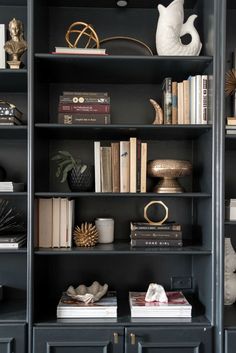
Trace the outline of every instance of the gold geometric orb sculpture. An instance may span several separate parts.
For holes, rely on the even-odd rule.
[[[84,22],[75,22],[70,25],[70,26],[66,33],[65,38],[67,43],[70,48],[78,48],[76,47],[85,48],[89,48],[94,47],[99,48],[99,39],[97,34],[91,25],[88,24]]]

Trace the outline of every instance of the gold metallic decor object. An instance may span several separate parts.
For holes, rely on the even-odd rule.
[[[155,118],[152,124],[157,124],[159,125],[164,123],[164,120],[163,111],[159,104],[155,101],[155,100],[151,99],[149,100],[153,107],[155,111]]]
[[[153,160],[148,162],[148,175],[152,177],[157,177],[162,178],[155,187],[153,191],[157,193],[177,193],[184,192],[184,189],[180,185],[176,178],[191,175],[192,171],[192,164],[188,161],[182,160],[162,159]]]
[[[90,48],[94,47],[99,48],[99,39],[97,34],[91,25],[84,22],[75,22],[70,25],[70,26],[66,33],[65,38],[69,48],[77,48],[79,44],[80,49],[81,48]]]
[[[225,92],[227,96],[231,95],[235,92],[236,86],[236,70],[234,69],[232,69],[226,72],[225,83]]]
[[[145,206],[144,211],[144,215],[145,221],[146,219],[148,223],[154,225],[160,225],[164,223],[168,218],[168,207],[161,201],[152,201],[150,202]],[[158,204],[162,206],[163,207],[165,211],[165,215],[163,219],[157,222],[154,222],[149,219],[147,215],[147,211],[150,206],[154,204]]]
[[[23,65],[20,59],[24,53],[27,49],[27,44],[23,37],[23,25],[21,21],[14,18],[9,22],[9,24],[8,28],[10,33],[11,39],[5,43],[4,48],[6,52],[6,53],[10,55],[10,60],[6,62],[10,67],[12,69],[18,69]]]
[[[96,245],[98,241],[98,232],[95,226],[91,223],[88,223],[86,222],[81,224],[81,227],[77,226],[75,228],[73,232],[74,239],[76,246],[81,247],[91,247]]]

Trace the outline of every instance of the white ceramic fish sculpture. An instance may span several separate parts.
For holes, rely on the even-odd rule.
[[[184,19],[184,0],[174,0],[169,6],[165,7],[160,4],[158,5],[159,17],[157,26],[156,37],[156,47],[158,55],[179,56],[191,55],[192,56],[199,55],[201,50],[202,46],[198,32],[194,26],[194,22],[198,15],[191,15],[185,23],[183,23]],[[188,44],[183,44],[180,38],[186,34],[189,34],[191,37],[191,42]]]

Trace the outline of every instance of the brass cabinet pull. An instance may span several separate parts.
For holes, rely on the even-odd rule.
[[[131,345],[135,345],[136,341],[136,337],[134,333],[131,333],[130,335]]]
[[[119,336],[117,332],[114,332],[113,334],[114,344],[118,344],[119,342]]]

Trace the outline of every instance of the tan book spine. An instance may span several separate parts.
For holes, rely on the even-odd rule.
[[[52,233],[53,229],[52,212],[52,198],[48,199],[39,199],[39,247],[48,248],[52,247]]]
[[[178,87],[177,82],[172,82],[172,124],[178,124],[178,105],[177,107],[178,101]]]
[[[68,233],[68,226],[67,222],[68,216],[68,209],[67,204],[68,200],[65,198],[61,198],[60,218],[60,247],[67,247],[68,236],[67,231]]]
[[[184,104],[183,99],[183,82],[179,82],[181,83],[178,83],[178,124],[183,124],[183,102]]]
[[[130,182],[130,154],[129,141],[120,141],[120,192],[129,192]]]
[[[101,147],[101,186],[102,192],[112,192],[112,181],[111,162],[111,147]]]
[[[137,138],[133,137],[131,137],[130,140],[130,192],[136,193],[137,189]]]
[[[111,143],[112,164],[112,191],[115,192],[120,192],[120,147],[119,142],[113,142],[115,143]]]
[[[52,218],[53,222],[53,226],[52,243],[52,247],[60,247],[60,198],[53,198],[52,202],[53,212],[53,216]]]
[[[184,110],[183,111],[183,123],[186,124],[190,124],[190,102],[189,85],[189,80],[184,80],[183,83],[183,102],[184,100],[183,106]]]
[[[141,187],[140,191],[141,193],[145,193],[146,192],[146,188],[147,170],[147,143],[141,143]]]

